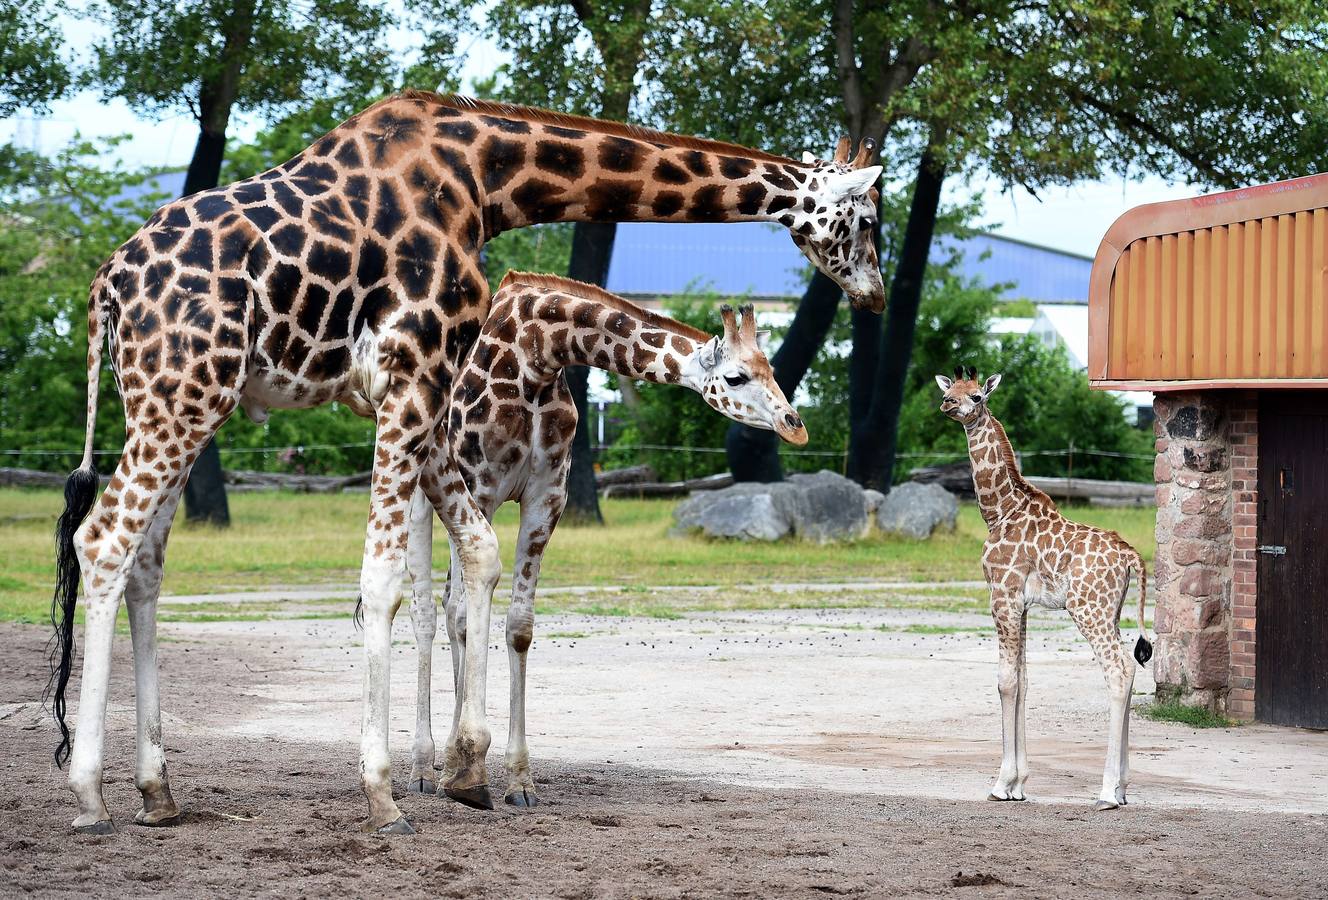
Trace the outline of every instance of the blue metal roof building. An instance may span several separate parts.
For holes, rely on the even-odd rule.
[[[714,224],[708,223],[624,223],[618,227],[607,287],[618,294],[641,297],[655,297],[694,291],[712,291],[727,296],[749,295],[756,298],[795,298],[801,295],[811,268],[782,227],[759,223]],[[1005,294],[1008,299],[1029,299],[1039,303],[1086,303],[1092,259],[992,234],[980,234],[964,240],[944,239],[943,248],[957,247],[964,252],[959,267],[961,274],[987,285],[1012,284]]]

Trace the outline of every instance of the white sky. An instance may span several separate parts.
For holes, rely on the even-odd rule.
[[[950,183],[946,199],[957,200],[979,192],[984,203],[983,223],[993,225],[998,233],[1040,244],[1091,256],[1112,221],[1129,208],[1144,203],[1195,195],[1195,188],[1152,178],[1133,183],[1114,178],[1063,188],[1046,189],[1038,199],[1019,189],[1005,193],[993,182],[964,185]],[[128,134],[131,139],[119,147],[118,155],[126,164],[160,167],[187,165],[197,134],[195,121],[186,113],[154,121],[134,114],[122,100],[105,102],[94,92],[85,92],[53,104],[51,114],[37,119],[25,114],[0,122],[0,142],[17,140],[21,145],[52,153],[79,133],[88,138]],[[481,40],[468,45],[462,71],[463,84],[492,72],[502,59],[494,46]],[[99,29],[95,24],[61,16],[66,39],[76,55],[85,60]],[[252,117],[233,118],[230,135],[243,140],[253,136],[262,124]],[[390,40],[406,59],[419,38],[408,29],[398,28]],[[399,12],[399,0],[389,2]]]

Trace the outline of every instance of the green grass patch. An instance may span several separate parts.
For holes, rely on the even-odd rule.
[[[854,543],[824,545],[788,540],[771,543],[748,543],[669,535],[675,500],[601,500],[606,526],[560,526],[544,558],[541,581],[544,586],[622,586],[613,599],[597,597],[591,602],[625,606],[638,616],[641,605],[671,609],[812,608],[914,604],[906,599],[885,600],[880,593],[780,593],[750,590],[731,598],[729,590],[688,600],[651,591],[653,587],[872,581],[981,581],[980,553],[987,531],[974,504],[962,505],[956,530],[922,542],[875,534]],[[185,524],[182,511],[170,539],[163,591],[168,594],[197,594],[272,588],[276,586],[352,584],[358,580],[368,508],[367,494],[242,493],[230,496],[232,528],[222,530]],[[54,576],[53,526],[63,504],[60,491],[0,488],[0,620],[46,622]],[[1150,560],[1154,551],[1152,509],[1099,509],[1083,507],[1065,510],[1074,519],[1117,530]],[[986,590],[924,588],[909,592],[935,599],[937,609],[986,611]],[[519,508],[509,503],[499,510],[494,523],[509,571],[519,523]],[[435,527],[434,559],[438,568],[445,568],[448,552],[445,530]],[[540,604],[549,611],[585,611],[581,603],[556,597]]]
[[[580,639],[589,637],[588,633],[582,632],[569,631],[565,632],[553,632],[543,636],[547,639]]]
[[[994,628],[987,626],[976,627],[966,626],[951,626],[917,623],[913,623],[902,627],[881,626],[881,630],[895,630],[911,634],[945,634],[990,632]]]
[[[1150,719],[1187,725],[1196,728],[1226,728],[1234,726],[1235,722],[1203,706],[1192,706],[1175,701],[1153,702],[1142,707],[1141,712]]]

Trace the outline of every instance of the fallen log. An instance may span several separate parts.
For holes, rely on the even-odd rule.
[[[605,487],[602,493],[603,497],[632,498],[663,498],[684,496],[694,491],[715,490],[731,486],[734,482],[731,473],[718,474],[679,482],[647,482],[627,484],[616,484]]]
[[[595,475],[597,487],[603,488],[612,485],[653,482],[658,482],[658,475],[650,464],[643,464],[599,472]]]

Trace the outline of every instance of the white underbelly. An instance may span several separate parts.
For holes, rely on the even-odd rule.
[[[1045,581],[1037,574],[1031,574],[1027,579],[1024,586],[1024,600],[1026,605],[1032,605],[1044,607],[1050,609],[1064,609],[1066,605],[1066,592],[1063,586],[1049,583]]]

